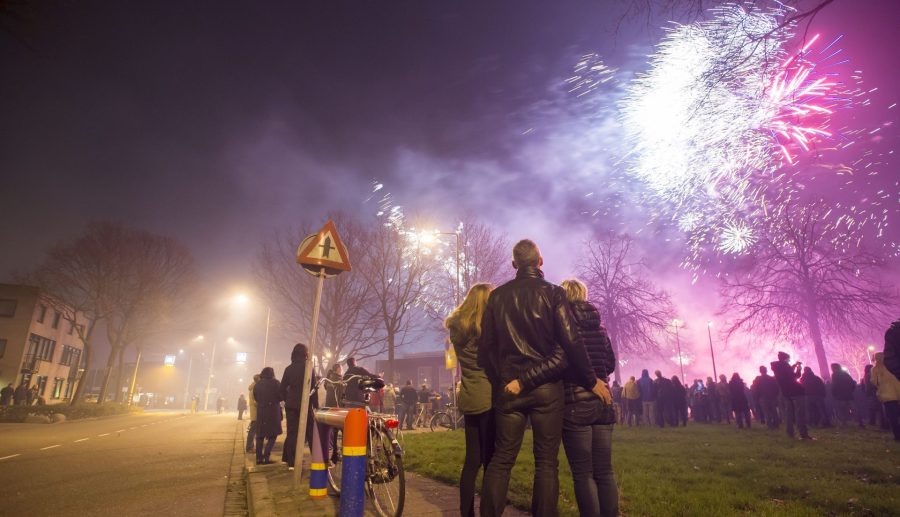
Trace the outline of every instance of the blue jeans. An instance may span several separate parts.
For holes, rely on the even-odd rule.
[[[613,424],[578,425],[566,420],[564,424],[562,440],[573,477],[574,489],[580,516],[618,516],[618,492],[611,461]]]

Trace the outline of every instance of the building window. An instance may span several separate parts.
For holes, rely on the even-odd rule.
[[[5,356],[5,352],[7,343],[7,339],[0,339],[0,358],[2,358]]]
[[[34,334],[30,334],[29,341],[28,355],[35,359],[47,361],[52,361],[53,354],[55,349],[56,341]]]
[[[47,308],[45,305],[39,305],[38,310],[36,321],[39,323],[43,323],[46,316]]]
[[[58,329],[59,327],[61,317],[61,313],[58,311],[54,311],[54,315],[52,323],[52,328],[54,329]]]
[[[36,376],[36,384],[38,388],[38,393],[40,396],[44,396],[46,391],[48,376]]]
[[[11,318],[15,316],[15,312],[17,307],[17,300],[13,299],[0,299],[0,317],[7,317]]]
[[[74,389],[75,385],[75,381],[71,379],[69,380],[68,380],[66,384],[65,393],[63,397],[66,399],[71,399]]]
[[[63,384],[64,379],[58,377],[54,379],[54,383],[51,395],[51,399],[60,399],[62,394],[62,390]]]
[[[75,329],[75,325],[74,322],[70,321],[69,322],[68,335],[73,335]]]
[[[59,364],[67,366],[78,366],[78,362],[80,358],[81,349],[76,348],[68,345],[64,345],[62,350],[61,357]]]

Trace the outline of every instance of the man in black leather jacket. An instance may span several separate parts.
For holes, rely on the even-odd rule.
[[[522,240],[513,247],[513,267],[517,270],[516,278],[497,288],[490,295],[482,322],[482,333],[479,345],[479,363],[485,370],[492,384],[496,427],[495,453],[484,476],[481,506],[481,516],[500,516],[505,508],[510,474],[521,446],[527,419],[532,423],[535,472],[532,514],[539,517],[557,515],[558,487],[558,455],[562,432],[564,399],[561,375],[571,363],[574,381],[611,403],[611,397],[604,383],[598,381],[592,369],[589,358],[575,331],[571,311],[562,288],[544,280],[540,267],[544,264],[536,244],[529,240]]]

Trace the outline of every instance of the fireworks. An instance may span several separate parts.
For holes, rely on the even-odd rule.
[[[819,34],[797,44],[793,24],[783,24],[785,8],[767,10],[730,4],[713,10],[713,19],[671,29],[651,58],[649,70],[630,84],[620,110],[630,148],[629,172],[650,188],[646,203],[685,233],[690,252],[684,265],[697,269],[702,254],[743,254],[752,248],[756,226],[766,221],[770,208],[790,202],[799,188],[795,180],[796,166],[808,156],[818,156],[835,133],[830,127],[834,112],[850,106],[857,90],[850,90],[835,72],[846,61],[836,45],[840,37],[823,46]]]
[[[607,67],[598,54],[594,53],[589,53],[582,56],[580,60],[576,63],[572,76],[565,81],[570,85],[569,93],[575,93],[578,98],[596,91],[597,88],[613,79],[616,70]]]

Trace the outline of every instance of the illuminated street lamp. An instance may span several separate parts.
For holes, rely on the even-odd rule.
[[[271,310],[269,305],[265,304],[267,313],[266,320],[266,329],[264,343],[264,351],[262,359],[262,367],[266,366],[268,342],[269,338],[270,322]],[[238,305],[244,305],[250,302],[250,298],[246,294],[240,293],[235,296],[233,302]]]
[[[870,344],[867,348],[867,354],[869,361],[870,364],[873,364],[873,353],[875,350],[875,346]]]
[[[681,352],[679,335],[678,334],[678,327],[684,325],[682,321],[678,319],[673,319],[672,324],[674,328],[678,356],[681,373],[682,384],[686,383],[685,382],[685,377],[683,365],[683,357]]]
[[[711,334],[711,328],[713,324],[712,321],[708,321],[707,325],[708,329],[709,342],[712,361],[712,365],[714,373],[714,378],[718,380],[718,377],[716,369],[715,358],[712,339]]]

